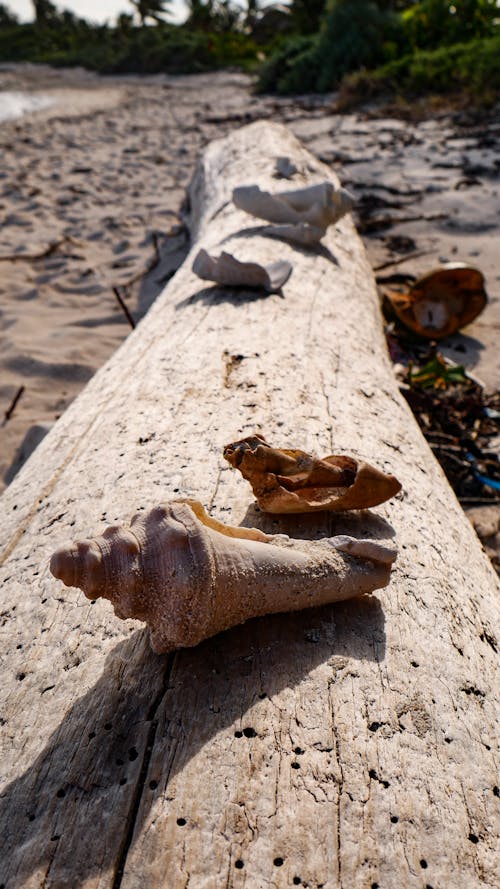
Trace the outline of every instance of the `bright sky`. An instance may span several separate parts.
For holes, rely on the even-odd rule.
[[[89,21],[95,22],[114,21],[117,15],[123,12],[129,13],[133,11],[132,5],[126,0],[55,0],[56,8],[69,10]],[[4,4],[14,12],[22,20],[33,20],[34,16],[32,0],[3,0]],[[182,19],[185,8],[183,0],[175,0],[172,4],[172,19]]]
[[[131,3],[126,0],[52,0],[58,9],[67,9],[87,20],[93,22],[115,21],[117,15],[123,12],[130,13],[133,9]],[[33,6],[31,0],[2,0],[2,2],[22,20],[28,21],[34,19]],[[172,0],[170,21],[182,21],[186,13],[186,7],[183,0]],[[273,0],[264,0],[263,6],[269,5]]]

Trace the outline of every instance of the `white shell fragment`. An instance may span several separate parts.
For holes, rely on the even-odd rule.
[[[274,176],[278,178],[290,179],[299,172],[299,168],[286,156],[281,156],[276,158],[275,169]]]
[[[193,262],[192,270],[199,277],[205,280],[210,280],[225,286],[239,286],[263,289],[270,293],[279,291],[291,275],[293,265],[282,259],[264,266],[254,262],[242,262],[238,260],[230,253],[222,252],[219,257],[210,256],[205,249],[200,249]]]
[[[307,244],[317,243],[324,235],[328,227],[336,222],[353,208],[354,200],[348,191],[342,188],[336,189],[330,181],[325,182],[292,191],[283,192],[274,195],[261,189],[255,185],[237,187],[233,191],[233,202],[237,207],[254,216],[270,222],[274,225],[266,228],[264,233]]]

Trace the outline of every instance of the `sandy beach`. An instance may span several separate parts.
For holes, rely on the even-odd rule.
[[[10,481],[23,458],[23,440],[30,429],[32,447],[141,318],[186,256],[189,238],[182,221],[182,202],[199,154],[207,142],[253,120],[267,117],[287,123],[318,157],[332,165],[358,201],[357,220],[373,267],[382,275],[399,270],[419,275],[443,261],[463,261],[477,266],[485,275],[490,305],[469,329],[445,342],[444,352],[458,362],[466,364],[491,392],[499,387],[500,269],[498,263],[499,202],[498,191],[500,128],[497,109],[486,116],[469,111],[436,115],[420,123],[365,113],[340,115],[333,112],[333,96],[282,99],[254,96],[247,75],[227,72],[186,77],[103,78],[84,72],[20,66],[0,69],[0,90],[49,101],[17,118],[0,121],[0,398],[2,421],[0,440],[0,488]]]

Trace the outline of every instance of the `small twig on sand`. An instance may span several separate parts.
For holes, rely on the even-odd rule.
[[[39,253],[19,253],[3,255],[0,255],[0,262],[6,261],[10,262],[23,261],[34,261],[46,258],[50,256],[62,245],[67,242],[77,246],[81,246],[77,241],[70,236],[64,236],[64,237],[56,241],[50,243],[44,250]]]
[[[124,313],[126,318],[132,329],[136,328],[136,323],[130,312],[128,307],[125,302],[120,292],[119,287],[113,286],[112,289],[119,304],[121,308]]]
[[[152,237],[154,248],[154,254],[141,270],[139,270],[136,274],[129,278],[123,286],[127,288],[148,275],[159,263],[161,259],[159,244],[159,238],[158,233],[154,232]]]
[[[18,389],[15,395],[12,400],[10,405],[4,414],[4,421],[2,425],[5,425],[11,418],[17,405],[25,390],[25,386],[21,385]]]
[[[373,267],[373,271],[377,272],[393,266],[399,265],[409,260],[415,259],[424,255],[429,255],[432,251],[428,250],[421,250],[419,251],[415,251],[397,259],[392,259]]]

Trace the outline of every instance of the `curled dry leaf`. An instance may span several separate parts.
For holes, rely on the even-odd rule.
[[[382,291],[389,308],[405,326],[420,336],[429,339],[441,339],[455,332],[473,321],[487,305],[487,298],[483,275],[478,269],[461,263],[450,263],[429,272],[412,283],[406,292],[401,293],[387,288]]]
[[[239,286],[263,289],[270,293],[279,291],[289,278],[292,271],[292,264],[282,259],[264,266],[255,262],[241,262],[231,254],[223,251],[219,257],[212,257],[205,249],[200,249],[194,260],[192,268],[194,273],[202,279],[216,282],[224,286]]]
[[[225,446],[224,457],[233,467],[239,469],[245,479],[249,481],[259,505],[266,513],[303,513],[321,511],[337,511],[369,508],[380,504],[397,494],[401,489],[401,485],[395,477],[384,473],[368,464],[347,456],[330,456],[318,459],[300,450],[282,450],[271,447],[262,436],[257,434]]]
[[[233,202],[237,207],[254,216],[274,224],[265,228],[264,233],[296,241],[307,245],[319,242],[329,226],[333,224],[352,209],[354,201],[349,192],[342,188],[336,189],[330,181],[320,183],[300,189],[273,194],[262,190],[256,185],[236,187],[233,192]]]
[[[388,584],[396,551],[373,541],[332,537],[319,542],[293,541],[281,536],[273,538],[257,530],[226,526],[208,516],[200,503],[188,500],[170,502],[134,517],[129,527],[111,526],[100,537],[76,542],[58,550],[51,558],[50,571],[66,585],[80,587],[89,599],[101,597],[111,600],[117,617],[143,620],[149,627],[152,647],[158,654],[195,645],[202,640],[256,616],[306,608],[363,595]]]

